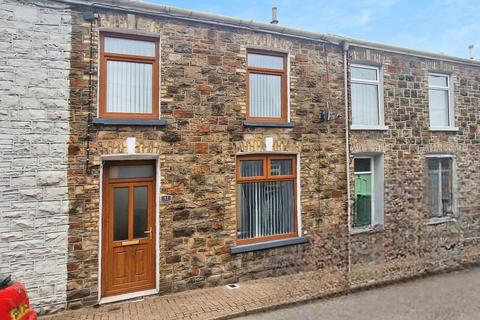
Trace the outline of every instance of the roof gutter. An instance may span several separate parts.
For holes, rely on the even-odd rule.
[[[473,61],[469,59],[462,58],[418,50],[405,48],[373,42],[355,39],[339,36],[314,32],[258,22],[251,20],[246,20],[178,8],[141,2],[125,0],[53,0],[55,1],[65,3],[72,5],[80,5],[98,8],[122,11],[141,14],[171,18],[227,27],[296,38],[311,41],[324,42],[339,45],[344,41],[348,41],[351,46],[365,49],[380,50],[393,53],[423,58],[439,60],[471,66],[480,67],[480,61]]]

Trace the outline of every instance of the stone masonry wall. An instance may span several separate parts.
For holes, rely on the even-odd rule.
[[[64,5],[51,1],[0,0],[0,215],[0,273],[9,274],[26,285],[33,306],[42,313],[66,307],[68,204],[67,199],[66,156],[69,128],[68,118],[69,72],[71,17],[70,10]]]
[[[319,253],[323,265],[346,269],[346,247],[341,239],[347,234],[346,216],[343,99],[343,63],[340,50],[337,46],[221,27],[108,11],[99,11],[99,18],[94,24],[94,67],[98,70],[98,35],[100,27],[151,32],[160,36],[161,118],[168,120],[168,126],[161,127],[95,126],[92,133],[92,173],[85,172],[88,105],[88,59],[90,23],[83,20],[81,14],[75,14],[73,28],[71,88],[72,111],[69,153],[69,195],[71,199],[68,276],[68,299],[70,308],[96,303],[98,296],[98,260],[100,169],[102,155],[125,153],[125,138],[136,137],[136,152],[158,155],[160,159],[161,194],[173,194],[173,203],[160,205],[160,292],[168,292],[229,283],[234,281],[274,275],[282,265],[281,258],[298,257],[306,245],[231,255],[230,248],[236,242],[235,176],[235,155],[240,152],[265,152],[265,137],[273,137],[275,152],[297,152],[300,157],[301,211],[304,234],[318,233],[324,241]],[[249,44],[290,51],[290,116],[295,128],[246,128],[242,123],[246,115],[246,48]],[[333,117],[331,122],[320,122],[320,114],[329,102]],[[97,80],[94,76],[94,93],[97,89]],[[94,104],[94,117],[98,107]]]
[[[345,157],[345,137],[342,51],[339,46],[237,29],[143,15],[111,11],[98,11],[98,20],[93,23],[93,49],[94,53],[93,102],[97,101],[98,35],[101,27],[154,33],[160,37],[161,115],[168,123],[165,127],[94,126],[91,133],[91,172],[85,171],[88,107],[88,75],[90,23],[83,20],[80,6],[73,16],[71,78],[71,111],[68,179],[70,204],[70,218],[67,298],[71,309],[98,301],[99,213],[102,156],[124,153],[126,137],[136,137],[136,152],[160,156],[160,193],[173,195],[173,203],[160,205],[160,286],[162,293],[215,285],[278,274],[286,263],[303,258],[304,251],[315,254],[319,267],[341,269],[352,287],[432,272],[479,261],[480,248],[478,244],[479,216],[479,123],[480,73],[478,68],[397,54],[353,48],[350,52],[349,62],[369,62],[382,65],[384,71],[386,132],[356,131],[351,133],[351,153],[382,152],[385,158],[385,226],[380,230],[348,234]],[[229,250],[236,242],[235,156],[241,152],[265,152],[265,137],[273,137],[273,150],[299,153],[300,158],[301,212],[304,235],[315,235],[313,251],[303,245],[232,255]],[[290,117],[295,126],[291,128],[252,128],[243,126],[246,110],[246,48],[253,45],[285,50],[290,53]],[[434,152],[455,153],[457,172],[457,223],[428,224],[425,190],[426,182],[425,155]],[[447,71],[454,73],[456,125],[461,129],[457,132],[433,133],[428,130],[427,70]],[[328,104],[332,112],[332,121],[320,122],[320,114]],[[92,116],[97,116],[94,102]],[[353,177],[353,161],[350,166]]]
[[[388,280],[456,267],[480,261],[480,169],[480,130],[480,67],[464,65],[358,48],[354,48],[350,55],[350,61],[382,66],[384,75],[385,123],[389,128],[385,131],[351,131],[351,153],[380,152],[384,154],[385,190],[384,230],[353,235],[351,246],[352,276],[353,282],[360,284],[370,281]],[[426,155],[437,153],[455,155],[456,221],[439,224],[430,224],[427,202],[427,178]],[[455,126],[459,127],[459,132],[429,132],[428,93],[428,72],[438,72],[451,74],[454,90]]]

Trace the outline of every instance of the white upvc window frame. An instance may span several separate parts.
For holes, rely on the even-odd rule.
[[[384,91],[383,74],[383,70],[380,66],[376,66],[365,64],[354,63],[350,65],[350,75],[352,68],[360,68],[374,70],[376,71],[377,80],[375,82],[374,80],[356,79],[351,76],[350,79],[351,84],[355,83],[360,84],[377,85],[378,114],[379,124],[373,125],[353,124],[353,98],[351,102],[352,112],[352,123],[350,127],[351,130],[388,130],[388,126],[385,126],[384,111]],[[350,94],[352,94],[352,90],[350,88]]]
[[[371,204],[370,221],[370,225],[366,227],[370,227],[374,225],[375,217],[375,175],[374,162],[375,160],[373,156],[355,156],[353,161],[363,159],[369,159],[370,161],[370,170],[368,171],[355,171],[354,169],[354,184],[355,182],[356,176],[359,175],[370,174],[371,176]],[[357,227],[352,225],[354,229],[355,228],[366,228],[364,227],[366,226],[361,227]]]
[[[427,76],[428,88],[428,93],[430,96],[430,90],[437,90],[446,91],[448,95],[448,119],[449,123],[448,126],[432,126],[430,122],[430,116],[429,118],[429,131],[459,131],[458,127],[455,127],[454,93],[453,88],[452,75],[447,73],[432,72],[428,72]],[[431,85],[429,79],[430,75],[431,76],[443,77],[447,79],[447,86],[439,86]],[[429,116],[430,115],[431,109],[430,102],[428,105],[429,112]]]
[[[452,211],[454,217],[456,214],[456,169],[455,156],[451,154],[432,154],[426,155],[427,165],[427,178],[428,176],[428,159],[450,159],[451,163],[451,176],[452,182],[451,180],[452,186]],[[430,220],[436,220],[440,219],[442,220],[447,219],[447,220],[451,219],[451,216],[442,212],[434,216],[430,210],[431,209],[428,205],[428,216]],[[438,179],[440,184],[442,183],[441,175],[442,173],[441,169],[442,167],[441,162],[439,162],[439,175]],[[439,190],[439,199],[442,199],[442,188],[441,184],[438,188]],[[429,185],[429,181],[427,179],[427,186]],[[430,197],[427,193],[427,199]],[[429,191],[427,188],[427,192]]]

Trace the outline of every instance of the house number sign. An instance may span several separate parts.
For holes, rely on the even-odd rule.
[[[160,200],[161,203],[168,203],[172,202],[173,196],[171,195],[161,195]]]

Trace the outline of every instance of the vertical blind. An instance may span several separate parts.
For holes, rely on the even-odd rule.
[[[239,199],[238,212],[238,239],[243,239],[263,237],[294,232],[294,188],[293,181],[273,181],[271,182],[262,182],[244,183],[238,185],[237,198]]]
[[[107,63],[107,103],[106,108],[107,112],[128,113],[152,113],[152,87],[153,73],[152,64],[148,63],[144,63],[120,61],[109,60]]]
[[[358,125],[379,125],[379,110],[378,89],[378,85],[356,83],[352,83],[352,123]]]
[[[278,75],[274,75],[254,73],[250,73],[249,78],[249,112],[251,117],[264,117],[279,118],[281,117],[282,103],[282,77]]]
[[[378,68],[354,66],[351,69],[351,84],[352,112],[352,124],[357,125],[381,125],[381,120],[379,116],[380,104],[379,96],[380,84],[378,74]]]
[[[452,163],[452,159],[448,158],[428,158],[428,197],[429,201],[430,215],[437,217],[452,213],[453,209]]]

